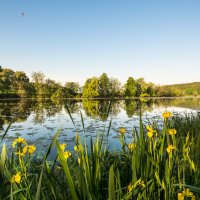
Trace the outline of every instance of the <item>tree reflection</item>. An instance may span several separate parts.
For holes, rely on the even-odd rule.
[[[99,116],[99,101],[97,100],[83,100],[83,108],[87,116],[94,118],[97,118],[95,117]]]
[[[136,100],[127,99],[126,101],[125,99],[125,108],[127,116],[130,118],[132,117],[138,108]]]
[[[111,104],[111,109],[109,114],[113,116],[117,116],[121,111],[122,107],[122,101],[118,100],[113,100]]]
[[[33,110],[34,113],[33,122],[37,124],[41,124],[45,122],[46,118],[52,117],[61,112],[62,110],[62,103],[60,102],[53,102],[49,100],[44,100],[46,101],[36,101]]]
[[[7,124],[11,122],[11,121],[16,122],[22,122],[26,121],[31,112],[31,106],[32,102],[24,99],[19,99],[21,100],[12,100],[0,101],[0,125],[2,128],[4,124]]]
[[[67,112],[68,112],[67,109],[68,108],[71,114],[72,113],[78,113],[80,110],[81,106],[81,102],[79,102],[75,100],[68,100],[64,102],[64,107],[66,111]]]
[[[65,100],[67,101],[57,99],[56,101],[47,100],[43,100],[39,101],[38,100],[28,99],[23,98],[19,100],[0,100],[0,130],[4,128],[4,124],[9,124],[11,121],[16,122],[25,122],[32,113],[33,122],[36,124],[40,124],[44,123],[46,119],[54,116],[57,114],[61,113],[64,108],[67,113],[67,107],[71,113],[79,113],[80,109],[84,109],[87,116],[94,118],[98,118],[102,121],[106,121],[109,116],[114,116],[118,115],[123,108],[125,110],[128,117],[130,118],[136,115],[142,114],[146,111],[150,112],[157,107],[166,107],[173,106],[185,108],[200,109],[200,101],[198,98],[188,99],[181,98],[167,99],[158,99],[142,98],[134,100],[130,99],[127,99],[123,101],[119,100],[113,100],[111,106],[109,113],[108,112],[109,108],[110,100],[79,100],[81,101],[73,100]]]
[[[87,116],[94,118],[95,118],[99,117],[101,121],[106,121],[109,116],[112,115],[117,115],[120,111],[120,103],[117,101],[115,101],[111,102],[111,108],[109,112],[110,101],[106,100],[84,100],[82,104],[83,104],[83,108]]]
[[[126,113],[129,118],[133,117],[133,115],[138,115],[142,114],[147,111],[152,111],[153,109],[153,100],[149,98],[141,98],[139,99],[126,99],[125,101],[125,105],[124,109],[126,110]]]

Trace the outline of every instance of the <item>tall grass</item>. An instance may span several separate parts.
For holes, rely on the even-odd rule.
[[[109,151],[108,147],[103,142],[105,137],[99,136],[94,140],[90,139],[90,144],[81,143],[78,132],[76,136],[76,144],[73,152],[67,151],[67,146],[58,144],[59,130],[55,135],[46,154],[42,160],[38,160],[33,156],[38,152],[23,154],[25,155],[15,154],[23,151],[23,147],[28,144],[19,142],[8,158],[7,153],[6,145],[4,144],[1,151],[0,164],[0,199],[51,199],[96,200],[111,200],[148,199],[152,200],[159,199],[200,199],[200,172],[199,153],[200,141],[199,137],[200,131],[200,114],[188,116],[180,117],[179,115],[163,119],[164,126],[161,130],[155,122],[146,127],[140,119],[140,131],[134,128],[132,140],[130,144],[126,144],[126,129],[120,129],[119,133],[121,145],[121,149],[117,151]],[[55,160],[50,161],[47,159],[52,150],[56,145],[57,151],[57,156]],[[20,180],[13,182],[13,176],[20,172]],[[81,114],[82,123],[84,129],[84,120]],[[110,122],[109,129],[112,124]]]

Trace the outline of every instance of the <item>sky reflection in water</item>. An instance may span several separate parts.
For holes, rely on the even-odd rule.
[[[0,125],[1,129],[0,134],[3,134],[12,118],[14,118],[14,122],[11,126],[4,140],[8,149],[11,148],[11,144],[14,138],[18,136],[23,137],[30,143],[34,143],[37,147],[38,156],[46,152],[52,138],[58,129],[62,129],[59,138],[60,143],[68,143],[67,150],[73,150],[76,132],[77,130],[83,142],[86,137],[87,142],[89,142],[91,137],[94,138],[98,135],[105,134],[105,143],[113,150],[120,148],[119,133],[119,127],[126,127],[126,139],[127,143],[131,142],[133,128],[138,129],[139,127],[139,120],[140,106],[142,111],[142,116],[143,122],[147,123],[155,121],[162,126],[162,121],[161,113],[167,110],[176,114],[195,113],[200,107],[200,99],[196,98],[181,98],[179,99],[150,99],[141,101],[137,100],[119,100],[113,101],[109,114],[108,113],[109,105],[110,101],[106,100],[92,100],[76,101],[70,100],[64,102],[38,101],[33,100],[5,101],[7,100],[0,101]],[[66,107],[68,107],[70,111],[76,127],[75,128],[68,113]],[[84,121],[85,133],[84,132],[80,112],[82,113]],[[111,128],[109,134],[108,133],[109,122],[112,118]],[[55,157],[55,149],[50,156],[51,157]]]

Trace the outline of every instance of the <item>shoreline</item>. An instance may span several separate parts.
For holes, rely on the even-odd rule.
[[[79,97],[75,98],[58,98],[56,99],[63,100],[131,100],[148,99],[190,99],[188,98],[196,99],[200,99],[200,96],[184,96],[180,97],[120,97],[108,98],[104,97],[92,98],[81,98],[83,97],[77,98]],[[0,101],[5,100],[34,100],[42,101],[43,100],[51,100],[51,98],[42,98],[40,99],[36,98],[32,98],[26,97],[28,98],[0,98]]]

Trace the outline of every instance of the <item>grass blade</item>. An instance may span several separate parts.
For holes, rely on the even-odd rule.
[[[76,126],[70,111],[66,103],[65,106],[69,115],[74,126],[76,130],[77,130]]]
[[[13,119],[8,126],[5,132],[2,137],[1,142],[2,142],[8,131],[10,127],[13,122]]]
[[[44,160],[46,160],[48,156],[51,151],[51,150],[55,144],[59,135],[61,131],[61,130],[60,128],[54,136],[50,145],[46,154],[44,158]]]
[[[2,148],[1,156],[0,163],[0,177],[3,177],[5,163],[7,154],[6,153],[6,144],[4,144]]]
[[[59,143],[56,141],[57,150],[58,150],[59,159],[64,171],[69,187],[72,197],[73,200],[78,200],[75,189],[74,183],[69,170],[66,160],[64,157],[63,152],[60,147]]]
[[[81,120],[84,132],[84,136],[85,134],[85,127],[83,117],[81,110],[80,109]]]
[[[110,168],[109,175],[109,183],[108,188],[109,196],[109,200],[115,200],[115,188],[114,177],[114,173],[113,164]]]
[[[35,200],[40,200],[41,186],[42,182],[42,178],[44,165],[43,163],[42,170],[41,171],[39,180],[37,188]]]
[[[112,121],[112,117],[111,120],[110,120],[108,129],[107,133],[107,137],[108,137],[110,132]]]

